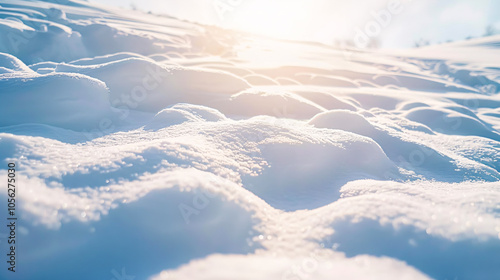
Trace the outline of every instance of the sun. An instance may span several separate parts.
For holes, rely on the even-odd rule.
[[[334,39],[349,36],[351,20],[356,16],[348,12],[352,5],[347,2],[340,3],[336,1],[326,0],[212,0],[215,8],[219,25],[227,28],[245,31],[253,33],[260,34],[279,39],[285,39],[320,42],[330,44]]]

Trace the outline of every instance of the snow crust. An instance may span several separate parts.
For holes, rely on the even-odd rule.
[[[8,162],[15,161],[18,167],[20,220],[18,252],[21,264],[14,277],[5,269],[0,270],[1,279],[122,279],[124,274],[141,279],[496,279],[500,276],[500,36],[393,53],[334,49],[320,44],[281,41],[194,24],[167,17],[115,9],[81,1],[3,1],[0,5],[0,168],[5,175]],[[3,228],[0,232],[0,247],[3,253],[7,245]],[[0,192],[0,200],[6,201],[6,192]]]

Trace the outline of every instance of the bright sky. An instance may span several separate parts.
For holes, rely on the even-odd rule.
[[[495,0],[389,0],[227,0],[101,0],[97,2],[130,8],[131,3],[143,10],[166,14],[203,23],[220,25],[227,28],[244,30],[282,38],[318,41],[331,44],[337,39],[341,39],[361,42],[365,36],[374,38],[385,47],[409,47],[421,39],[439,42],[450,40],[460,40],[470,36],[480,36],[484,34],[487,26],[493,24],[500,32],[500,1]]]

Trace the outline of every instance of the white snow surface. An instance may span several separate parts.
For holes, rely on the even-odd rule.
[[[282,41],[185,22],[170,17],[116,9],[80,1],[0,1],[0,157],[2,178],[7,178],[7,162],[17,163],[18,237],[16,274],[8,271],[3,260],[0,279],[188,279],[192,280],[274,279],[500,279],[500,36],[418,49],[391,52],[338,49],[314,43]],[[8,244],[5,225],[0,231],[0,247],[4,260]],[[7,191],[0,191],[2,220],[6,220]]]

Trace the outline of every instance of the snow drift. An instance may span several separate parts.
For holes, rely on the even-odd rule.
[[[0,278],[9,279],[229,279],[496,279],[500,273],[500,109],[500,54],[500,36],[395,53],[342,50],[312,43],[279,41],[180,21],[169,17],[113,9],[81,1],[3,1],[0,5],[0,168],[5,175],[7,162],[17,162],[19,179],[18,271],[14,274],[0,269]],[[6,249],[4,228],[0,233],[0,249]],[[0,200],[6,201],[6,192],[0,192]]]

